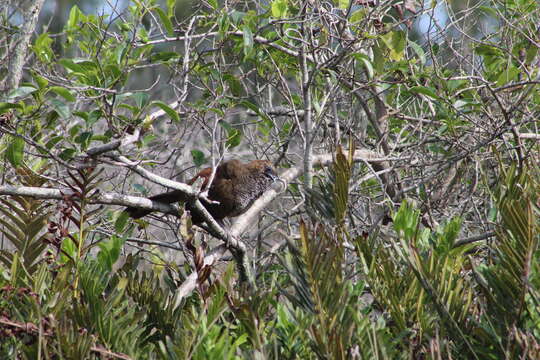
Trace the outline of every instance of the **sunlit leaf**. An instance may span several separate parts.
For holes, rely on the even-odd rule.
[[[22,137],[17,136],[13,136],[6,150],[6,156],[8,160],[12,165],[12,166],[16,168],[20,166],[23,162],[23,158],[25,143]]]

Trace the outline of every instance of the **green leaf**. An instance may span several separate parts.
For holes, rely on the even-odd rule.
[[[234,24],[238,24],[243,20],[247,13],[235,10],[234,10],[230,13],[230,17],[232,21]]]
[[[495,207],[493,207],[489,209],[488,216],[487,215],[488,220],[492,222],[496,222],[497,220],[498,213],[498,209]]]
[[[168,61],[172,59],[175,59],[179,57],[179,54],[175,52],[167,51],[163,51],[165,52],[159,52],[151,55],[150,60],[150,62],[164,62]]]
[[[66,161],[71,160],[76,153],[76,150],[74,149],[64,149],[59,155],[59,156],[61,159]]]
[[[13,167],[18,168],[23,162],[24,147],[25,145],[23,138],[17,136],[13,136],[11,141],[6,151],[6,157]]]
[[[513,65],[509,65],[504,71],[503,70],[497,79],[497,83],[496,81],[497,86],[501,86],[508,83],[509,82],[517,80],[519,75],[520,71],[517,67]]]
[[[85,150],[87,149],[90,142],[92,138],[93,134],[92,132],[81,132],[74,140],[74,142],[80,144],[82,149]]]
[[[53,41],[46,32],[39,35],[34,42],[32,49],[37,56],[40,60],[47,63],[51,61],[54,56],[51,45],[52,45]]]
[[[60,116],[64,118],[68,118],[71,116],[71,112],[68,106],[63,102],[57,99],[51,99],[49,100],[52,106],[58,114]]]
[[[403,58],[406,45],[406,36],[404,31],[392,31],[380,37],[390,52],[389,53],[389,58],[395,61],[399,61]]]
[[[163,25],[167,31],[169,36],[170,36],[174,35],[174,31],[172,23],[170,19],[160,7],[156,7],[154,10],[156,11]]]
[[[173,121],[177,122],[181,121],[178,113],[172,108],[168,105],[161,101],[154,101],[150,104],[156,106],[162,109]]]
[[[169,17],[171,17],[173,16],[175,12],[175,8],[177,0],[167,0],[166,3],[167,9],[167,13]]]
[[[127,52],[127,45],[124,43],[123,43],[115,49],[115,59],[117,64],[121,66],[123,65],[123,61],[124,57]]]
[[[48,80],[42,77],[35,72],[32,71],[32,76],[38,85],[39,88],[41,89],[45,88],[48,84]]]
[[[68,101],[72,102],[75,101],[75,98],[68,89],[62,87],[56,86],[54,86],[50,88],[50,90],[61,96]]]
[[[360,61],[366,70],[369,79],[372,79],[374,76],[374,69],[370,59],[369,58],[366,54],[359,53],[355,53],[354,52],[353,57]]]
[[[208,0],[209,5],[215,10],[218,10],[218,5],[219,7],[217,0]]]
[[[242,92],[242,86],[240,82],[234,75],[228,73],[223,75],[223,77],[227,82],[231,91],[234,96],[241,96]]]
[[[435,89],[430,87],[418,86],[414,86],[409,89],[410,92],[414,93],[421,94],[425,95],[434,99],[439,99],[439,96],[435,93]]]
[[[130,96],[135,100],[136,105],[140,108],[141,108],[147,105],[148,103],[149,97],[148,93],[144,92],[138,92]]]
[[[0,102],[0,114],[2,114],[7,111],[5,110],[14,109],[22,109],[22,105],[16,103],[12,103]]]
[[[349,20],[351,24],[356,24],[363,20],[367,15],[367,12],[365,8],[361,8],[358,10],[354,11],[350,17],[350,20]]]
[[[74,62],[73,60],[69,59],[60,59],[59,62],[63,67],[72,72],[82,73],[84,71],[83,70],[82,66],[79,65]]]
[[[287,17],[288,7],[288,1],[286,0],[273,0],[271,6],[271,11],[272,17],[280,19],[285,18]]]
[[[61,246],[62,252],[70,256],[67,256],[63,254],[61,256],[61,260],[63,263],[67,263],[69,261],[69,257],[73,259],[76,258],[77,250],[77,248],[74,242],[74,241],[67,237],[63,239]]]
[[[108,240],[99,242],[98,244],[100,251],[97,256],[98,261],[101,266],[104,270],[111,271],[113,266],[119,258],[120,253],[126,239],[114,235]]]
[[[349,5],[349,1],[351,0],[338,0],[338,4],[339,8],[344,10],[348,9]]]
[[[493,7],[489,6],[481,6],[477,9],[479,10],[486,13],[487,14],[495,19],[499,17],[499,15],[495,9]]]
[[[227,131],[228,137],[226,142],[226,146],[230,147],[228,148],[233,148],[239,145],[241,141],[242,135],[242,133],[237,129],[233,127],[228,123],[224,121],[219,122],[219,124]]]
[[[134,185],[133,183],[133,188],[138,192],[146,196],[149,192],[147,188],[140,184],[136,183]]]
[[[66,26],[69,29],[73,29],[77,28],[77,26],[80,20],[82,13],[79,8],[75,5],[71,8],[70,12]]]
[[[487,44],[481,44],[477,46],[474,49],[477,54],[488,57],[502,57],[504,56],[502,51],[495,46],[494,46]]]
[[[46,148],[50,150],[51,149],[58,143],[63,140],[63,136],[58,135],[51,138],[46,144]]]
[[[10,99],[19,97],[23,97],[36,91],[38,89],[32,86],[22,86],[18,88],[13,90],[9,93],[7,98]]]
[[[411,40],[409,40],[409,44],[416,54],[419,59],[421,64],[424,65],[425,65],[426,61],[426,58],[425,53],[421,46],[419,45],[415,42]]]
[[[271,121],[267,114],[262,111],[259,107],[259,106],[247,100],[242,100],[240,103],[240,105],[242,105],[251,110],[255,112],[255,113],[266,121]]]
[[[245,25],[243,27],[243,34],[244,54],[247,59],[251,58],[253,54],[253,47],[254,45],[253,34],[249,26]]]
[[[129,214],[126,212],[125,211],[121,211],[114,224],[115,231],[118,233],[122,233],[124,230],[127,223],[130,218]]]
[[[191,153],[194,164],[198,167],[202,165],[206,162],[206,159],[203,152],[199,150],[195,149],[190,151],[192,152]]]
[[[396,232],[402,236],[407,240],[411,240],[415,234],[417,229],[419,218],[420,212],[412,207],[405,199],[403,201],[398,211],[393,218],[393,225]]]

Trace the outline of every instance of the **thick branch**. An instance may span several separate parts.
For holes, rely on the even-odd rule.
[[[21,30],[21,35],[15,48],[14,49],[14,55],[8,69],[6,86],[8,90],[17,88],[22,77],[23,67],[27,58],[27,52],[31,38],[37,23],[40,12],[44,2],[44,0],[35,0],[34,2],[30,2],[31,4],[24,15],[24,19]]]
[[[87,200],[92,204],[100,204],[126,206],[133,206],[169,214],[178,214],[177,207],[167,204],[153,201],[147,198],[108,192],[110,193],[98,193]],[[0,195],[4,195],[30,197],[40,199],[48,199],[61,200],[68,196],[75,194],[71,189],[64,189],[36,187],[4,185],[0,187]]]

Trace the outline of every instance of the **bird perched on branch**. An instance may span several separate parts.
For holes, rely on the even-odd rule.
[[[258,198],[279,178],[273,166],[269,161],[255,160],[248,163],[243,163],[238,160],[228,160],[217,167],[214,178],[208,192],[208,199],[213,202],[201,201],[210,214],[219,222],[228,217],[236,217],[247,211],[254,201]],[[176,202],[188,200],[183,192],[176,190],[149,197],[151,200],[170,204]],[[187,183],[191,185],[199,179],[203,178],[202,190],[207,190],[213,168],[207,168],[202,170]],[[125,210],[133,218],[140,218],[151,213],[151,210],[129,207]],[[197,224],[204,222],[203,217],[193,211],[188,202],[186,209],[191,211],[192,223]]]

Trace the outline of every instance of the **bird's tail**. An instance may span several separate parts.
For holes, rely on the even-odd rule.
[[[169,204],[186,200],[185,195],[181,191],[175,190],[170,192],[162,193],[148,198],[153,201]],[[141,218],[151,213],[153,210],[144,209],[133,207],[127,207],[124,211],[129,214],[129,216],[135,219]]]

